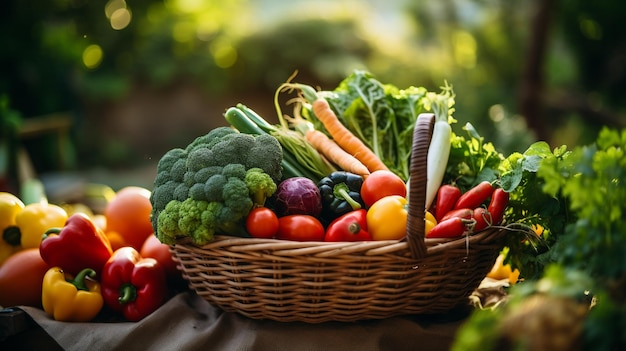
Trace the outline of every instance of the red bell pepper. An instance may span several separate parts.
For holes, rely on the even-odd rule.
[[[109,240],[103,232],[95,226],[91,219],[87,215],[80,213],[76,213],[69,217],[62,228],[51,228],[43,235],[43,239],[39,248],[42,259],[51,267],[61,267],[65,272],[75,276],[81,271],[86,268],[91,268],[95,270],[97,275],[99,276],[105,264],[112,254],[112,249]]]
[[[358,210],[352,211],[345,214],[334,220],[327,228],[324,240],[328,242],[338,242],[343,241],[347,242],[360,241],[369,241],[373,239],[367,230],[367,221],[366,216],[367,212],[364,208]]]
[[[114,311],[120,313],[129,321],[139,321],[156,310],[166,301],[168,294],[168,289],[164,267],[157,262],[154,258],[143,258],[136,249],[128,246],[117,249],[104,266],[101,279],[101,289],[105,304]]]

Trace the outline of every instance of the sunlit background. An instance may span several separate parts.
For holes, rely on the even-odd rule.
[[[0,82],[3,165],[16,163],[10,151],[17,146],[26,149],[36,173],[98,169],[122,170],[153,164],[168,149],[185,144],[194,137],[224,123],[222,113],[235,103],[242,102],[271,120],[275,114],[272,100],[275,89],[297,71],[296,80],[329,90],[356,68],[368,70],[383,82],[403,88],[414,85],[438,91],[447,81],[455,91],[457,128],[469,121],[503,153],[524,150],[533,140],[547,140],[552,146],[582,144],[593,140],[601,125],[625,127],[626,33],[621,27],[621,5],[616,1],[554,1],[460,0],[430,1],[230,0],[96,1],[72,0],[27,2],[10,0],[0,3]]]

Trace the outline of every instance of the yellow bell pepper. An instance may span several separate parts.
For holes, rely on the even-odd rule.
[[[396,195],[389,195],[378,200],[368,209],[366,217],[368,230],[373,240],[400,240],[406,236],[406,229],[408,213],[408,201],[404,196]]]
[[[20,245],[20,233],[15,220],[17,214],[21,212],[25,206],[21,200],[13,194],[6,192],[0,192],[0,267],[8,257],[22,249]]]
[[[43,235],[48,229],[63,227],[68,217],[67,212],[59,206],[53,204],[43,203],[31,203],[23,208],[17,215],[15,219],[16,223],[20,230],[21,234],[21,246],[24,248],[38,248],[42,240]]]
[[[96,274],[94,270],[88,268],[83,270],[74,278],[58,267],[53,267],[48,270],[43,279],[42,294],[42,303],[44,311],[53,317],[56,321],[77,322],[88,322],[95,318],[105,304],[101,293],[100,283],[92,279]]]
[[[426,235],[437,225],[437,221],[435,217],[431,212],[427,211],[425,213],[425,229],[424,234]]]

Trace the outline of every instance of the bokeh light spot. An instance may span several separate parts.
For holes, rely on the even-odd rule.
[[[103,58],[103,52],[100,46],[95,44],[87,46],[83,52],[82,56],[83,64],[89,69],[93,69],[99,66]]]

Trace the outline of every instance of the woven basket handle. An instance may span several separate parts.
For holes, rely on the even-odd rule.
[[[425,206],[427,179],[427,161],[428,151],[435,121],[435,115],[431,113],[423,113],[418,116],[413,133],[412,153],[410,163],[409,197],[406,239],[410,250],[413,257],[417,259],[424,257],[427,250],[425,242]]]

